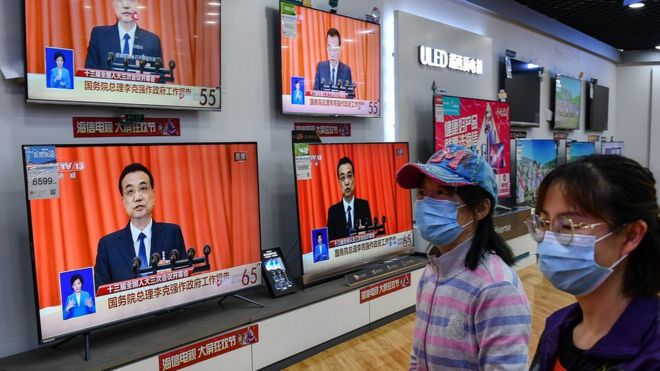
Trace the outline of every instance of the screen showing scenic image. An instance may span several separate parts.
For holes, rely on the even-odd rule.
[[[199,109],[220,109],[220,3],[201,0],[89,0],[81,1],[59,0],[25,0],[26,64],[27,99],[31,101],[57,103]]]
[[[557,166],[558,160],[558,149],[556,140],[532,139],[524,139],[520,140],[516,140],[516,204],[519,205],[535,206],[537,191],[540,184],[544,176],[552,169]]]
[[[624,142],[622,141],[613,141],[611,142],[601,142],[601,153],[604,154],[608,154],[623,155],[624,147]]]
[[[555,80],[554,113],[554,128],[559,129],[579,129],[580,110],[582,97],[582,84],[581,80],[561,75],[557,75]]]
[[[105,145],[74,146],[62,145],[23,145],[24,168],[40,340],[44,342],[116,322],[244,289],[261,283],[259,196],[256,143],[206,143],[201,144]]]
[[[282,112],[290,114],[345,115],[349,116],[380,117],[381,111],[380,72],[380,25],[282,1],[280,5],[281,25],[281,82]]]
[[[498,185],[498,197],[502,198],[509,197],[511,185],[510,175],[511,171],[509,134],[510,130],[510,108],[508,103],[481,99],[435,95],[434,100],[434,120],[435,152],[450,144],[459,144],[471,149],[486,159],[490,164],[495,172]]]
[[[577,159],[581,157],[587,156],[595,153],[595,142],[580,142],[574,141],[576,142],[566,142],[566,162],[571,161]]]
[[[294,154],[300,242],[304,284],[310,283],[355,269],[367,263],[413,251],[411,192],[400,187],[395,183],[396,171],[409,160],[408,143],[361,143],[357,144],[294,144]]]

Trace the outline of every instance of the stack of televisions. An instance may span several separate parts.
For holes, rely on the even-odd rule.
[[[25,182],[40,342],[48,342],[140,316],[227,295],[261,284],[264,275],[274,293],[282,294],[296,289],[279,249],[261,249],[257,142],[239,143],[95,144],[75,145],[23,145]],[[92,19],[66,18],[69,13],[91,17],[90,11],[61,13],[48,11],[36,0],[25,1],[27,101],[33,102],[189,109],[220,109],[220,24],[206,21],[202,12],[193,12],[186,18],[176,17],[175,4],[143,0],[140,12],[151,12],[155,6],[166,19],[144,17],[139,26],[152,32],[142,35],[142,44],[133,45],[134,51],[152,48],[157,56],[135,57],[105,50],[100,35],[108,31],[108,26],[91,29]],[[410,160],[407,143],[358,143],[344,144],[296,143],[293,147],[302,283],[306,286],[350,272],[367,264],[413,253],[413,218],[410,192],[395,185],[395,171]],[[380,63],[380,25],[281,1],[280,6],[281,81],[282,112],[288,114],[381,117]],[[558,163],[555,141],[525,140],[515,142],[518,158],[513,181],[510,177],[508,117],[501,124],[500,139],[488,134],[480,150],[498,172],[502,198],[518,195],[521,204],[532,203],[537,176]],[[126,196],[118,186],[123,168],[130,163],[142,163],[153,175],[153,229],[162,224],[182,235],[153,236],[146,269],[139,259],[127,220]],[[173,23],[181,24],[178,32],[196,28],[201,36],[181,35],[149,45],[149,37],[169,32]],[[84,2],[99,10],[103,25],[116,23],[115,15],[105,0]],[[341,50],[341,62],[335,71],[327,60],[326,39],[336,42],[333,51]],[[506,103],[474,100],[475,105],[497,117]],[[217,5],[209,14],[219,14],[219,3],[196,0],[186,0],[186,8],[203,9]],[[45,32],[42,27],[49,25],[85,24],[75,32]],[[344,228],[343,197],[355,199],[349,227]],[[570,159],[593,150],[571,142]],[[170,239],[180,241],[181,249],[165,249]],[[613,143],[603,143],[603,151],[622,151]],[[446,100],[463,104],[457,96]]]

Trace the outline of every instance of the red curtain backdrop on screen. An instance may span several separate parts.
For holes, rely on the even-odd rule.
[[[396,171],[409,161],[408,147],[406,143],[388,143],[386,144],[353,144],[309,145],[310,156],[322,156],[318,162],[312,161],[311,180],[297,180],[297,191],[300,229],[301,233],[300,240],[302,254],[312,252],[311,233],[313,229],[325,227],[327,223],[328,208],[341,200],[342,194],[337,175],[337,165],[340,159],[345,156],[350,158],[354,164],[355,196],[369,202],[372,218],[378,215],[379,221],[382,216],[387,218],[386,227],[389,234],[412,230],[411,191],[400,187],[395,182]]]
[[[282,54],[282,86],[283,92],[291,92],[291,76],[303,76],[305,80],[305,90],[312,90],[318,62],[328,59],[326,34],[329,28],[335,27],[340,33],[341,39],[340,61],[348,65],[351,69],[353,81],[356,85],[356,98],[363,100],[378,100],[380,96],[380,26],[353,19],[339,16],[305,7],[296,6],[298,19],[297,38],[288,38],[281,34]]]
[[[173,59],[177,66],[174,73],[175,84],[184,85],[215,87],[220,85],[220,7],[211,5],[206,0],[138,0],[139,26],[160,36],[165,66]],[[83,69],[90,35],[94,26],[116,24],[116,18],[112,5],[112,0],[26,0],[26,27],[28,31],[27,48],[27,73],[45,73],[45,47],[52,47],[74,49],[74,65],[76,70]]]
[[[58,272],[94,265],[98,241],[102,236],[125,227],[129,221],[123,208],[118,186],[119,177],[124,166],[133,162],[140,162],[149,168],[154,177],[155,202],[153,220],[178,224],[182,229],[186,247],[195,246],[198,256],[203,256],[200,249],[206,244],[212,245],[211,269],[215,270],[260,261],[260,234],[256,144],[234,144],[230,145],[184,145],[81,147],[57,147],[57,162],[81,162],[85,169],[77,171],[74,179],[69,171],[62,171],[59,199],[30,201],[32,228],[40,309],[59,304]],[[246,152],[248,161],[234,161],[234,152]]]

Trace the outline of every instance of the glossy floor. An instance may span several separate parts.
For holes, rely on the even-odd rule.
[[[404,370],[408,368],[409,355],[412,344],[412,337],[415,315],[411,314],[400,319],[329,349],[292,366],[285,370]],[[542,275],[536,264],[518,271],[530,303],[532,312],[532,326],[530,346],[530,358],[534,353],[547,316],[558,309],[574,302],[574,298],[555,289]]]

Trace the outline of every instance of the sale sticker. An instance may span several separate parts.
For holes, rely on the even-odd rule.
[[[50,199],[59,198],[59,178],[58,171],[59,167],[57,163],[54,146],[30,146],[25,148],[25,162],[26,170],[28,199]]]

